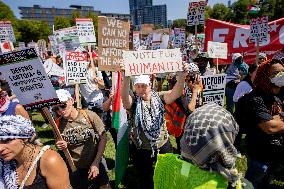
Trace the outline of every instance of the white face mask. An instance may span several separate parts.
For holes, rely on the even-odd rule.
[[[284,72],[279,72],[277,75],[272,78],[271,79],[271,83],[272,83],[279,87],[283,87],[284,85]]]

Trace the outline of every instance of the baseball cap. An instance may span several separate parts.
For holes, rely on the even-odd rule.
[[[135,76],[133,81],[133,85],[135,85],[139,83],[144,84],[150,85],[149,84],[151,83],[149,75],[141,75],[139,76]]]
[[[56,90],[57,95],[60,101],[61,102],[65,102],[69,100],[70,99],[72,99],[72,97],[70,93],[69,92],[69,91],[62,89],[58,89],[60,90]]]

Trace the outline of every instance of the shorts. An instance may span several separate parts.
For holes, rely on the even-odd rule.
[[[89,169],[81,168],[77,169],[75,172],[71,173],[70,174],[70,179],[71,185],[73,188],[74,189],[82,189],[97,188],[101,186],[105,185],[109,183],[109,179],[105,166],[100,161],[99,168],[99,175],[93,180],[88,180],[88,173]]]

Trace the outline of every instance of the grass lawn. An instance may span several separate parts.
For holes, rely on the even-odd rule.
[[[53,133],[50,126],[44,129],[40,127],[44,122],[43,118],[42,118],[41,114],[37,113],[38,112],[33,112],[32,115],[33,124],[34,124],[37,131],[39,137],[44,145],[49,145],[55,150],[56,150],[55,145],[54,147],[55,141],[53,135]],[[109,175],[112,187],[114,188],[115,173],[114,169],[115,163],[115,148],[114,143],[110,134],[111,133],[107,133],[108,135],[108,140],[106,148],[104,155],[108,165],[109,171]],[[124,179],[119,187],[119,188],[136,189],[141,189],[140,184],[137,178],[137,172],[134,168],[130,160],[129,165]],[[244,174],[247,168],[246,164],[247,164],[246,158],[242,158],[237,161],[237,166],[238,170]],[[274,186],[279,186],[280,188],[284,188],[284,173],[279,175],[279,178],[273,182]],[[176,148],[175,138],[171,137],[171,141],[172,145]]]

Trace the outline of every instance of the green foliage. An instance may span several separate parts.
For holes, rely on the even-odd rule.
[[[54,22],[54,30],[56,30],[69,27],[71,26],[70,21],[68,18],[60,16],[61,17],[55,17]]]
[[[210,17],[215,19],[222,20],[227,20],[228,18],[228,14],[229,14],[231,10],[223,4],[222,3],[218,3],[214,5],[210,13]]]
[[[81,16],[80,12],[76,11],[75,11],[71,13],[73,14],[72,15],[70,20],[71,26],[75,26],[76,24],[75,19],[77,18],[81,18]]]
[[[17,23],[17,30],[20,34],[17,40],[20,41],[28,43],[29,42],[33,41],[37,41],[40,39],[45,39],[47,42],[48,38],[48,35],[51,35],[51,30],[46,22],[42,21],[24,20],[18,20]]]
[[[15,18],[13,11],[10,8],[10,7],[6,5],[6,4],[1,1],[0,2],[0,20],[8,20],[12,22],[13,24],[16,20],[16,16]]]

